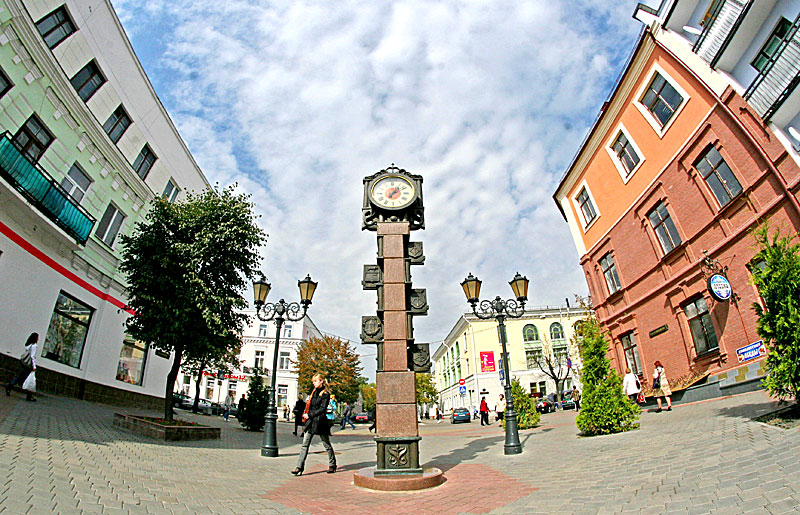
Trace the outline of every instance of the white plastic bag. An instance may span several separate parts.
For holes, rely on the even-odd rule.
[[[28,392],[36,392],[36,382],[35,371],[31,371],[30,373],[22,385],[22,389]]]

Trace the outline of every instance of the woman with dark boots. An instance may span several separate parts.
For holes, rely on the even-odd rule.
[[[330,440],[330,423],[326,415],[327,408],[330,400],[330,394],[327,383],[320,374],[315,374],[312,379],[314,389],[306,405],[302,418],[305,423],[303,439],[296,468],[291,473],[297,476],[302,475],[309,446],[314,435],[318,435],[322,441],[328,455],[329,466],[328,473],[335,473],[337,468],[335,455]]]

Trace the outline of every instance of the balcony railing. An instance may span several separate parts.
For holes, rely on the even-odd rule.
[[[713,61],[724,45],[730,34],[736,27],[748,1],[744,0],[724,0],[719,2],[706,20],[702,31],[693,47],[693,51],[709,64]]]
[[[762,69],[745,92],[745,97],[766,122],[778,110],[785,100],[794,90],[800,80],[800,32],[798,28],[800,24],[800,15],[797,16],[785,38],[769,61]]]
[[[48,173],[37,164],[31,162],[14,144],[9,134],[5,131],[0,137],[0,174],[18,191],[33,204],[49,219],[66,232],[80,244],[85,244],[96,221],[92,216],[73,199],[69,195]]]

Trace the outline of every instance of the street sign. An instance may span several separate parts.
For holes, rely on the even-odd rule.
[[[459,379],[459,385],[464,386],[465,384],[465,379],[461,378],[463,379]]]
[[[466,386],[459,386],[459,394],[463,396],[464,395],[466,395]]]

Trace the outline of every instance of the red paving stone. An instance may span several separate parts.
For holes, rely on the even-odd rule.
[[[339,469],[336,474],[327,474],[324,467],[310,469],[302,477],[292,478],[274,491],[259,496],[302,511],[312,513],[334,513],[347,506],[347,513],[375,513],[390,514],[415,513],[436,511],[441,514],[472,513],[486,513],[526,496],[538,489],[483,464],[459,464],[445,470],[446,482],[441,486],[424,491],[410,492],[377,492],[355,487],[352,482],[355,469]]]

